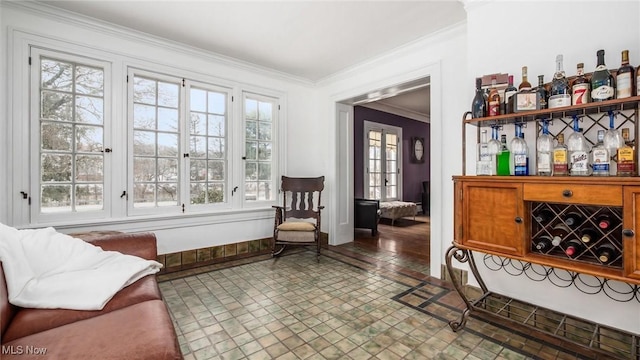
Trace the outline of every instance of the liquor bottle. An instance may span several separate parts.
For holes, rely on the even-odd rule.
[[[585,228],[581,230],[581,241],[586,244],[593,243],[595,243],[598,239],[599,238],[598,233],[595,229],[589,228]]]
[[[565,176],[569,175],[568,166],[568,151],[566,146],[564,143],[564,134],[558,134],[557,139],[557,144],[553,150],[553,176]]]
[[[527,66],[523,66],[522,69],[522,80],[518,88],[519,91],[530,91],[532,86],[531,85],[528,81],[527,68]]]
[[[487,139],[487,130],[481,130],[481,141],[477,144],[477,148],[478,156],[477,154],[476,173],[478,175],[495,175],[495,172],[492,168],[494,163],[491,159],[491,155],[489,149],[489,145]]]
[[[579,256],[584,250],[585,248],[582,242],[576,239],[569,239],[564,242],[564,246],[565,252],[566,255],[571,258],[575,258]]]
[[[615,98],[616,83],[614,78],[606,67],[604,59],[605,54],[604,50],[597,50],[597,66],[591,77],[591,98],[593,102],[611,100]]]
[[[574,115],[574,131],[568,138],[567,145],[569,156],[569,160],[570,176],[589,176],[589,154],[590,150],[589,145],[582,133],[582,129],[578,128],[578,119]]]
[[[591,90],[589,81],[584,74],[584,63],[577,63],[577,76],[574,80],[572,86],[572,105],[576,105],[585,104],[590,102],[590,96]]]
[[[489,91],[488,100],[488,105],[487,116],[495,116],[500,115],[500,96],[496,86],[496,77],[494,74],[491,81],[491,87]]]
[[[617,162],[617,150],[624,146],[624,140],[621,135],[619,130],[615,129],[615,115],[613,111],[609,111],[609,115],[610,119],[609,124],[609,129],[605,133],[603,142],[609,153],[610,159],[615,159]],[[610,175],[617,175],[617,166],[613,166],[610,161],[609,172],[610,170]]]
[[[592,174],[594,176],[610,176],[610,158],[608,149],[604,146],[604,140],[605,130],[597,130],[597,144],[593,147],[591,152]]]
[[[621,65],[617,72],[616,79],[616,99],[631,97],[635,93],[634,84],[635,72],[633,67],[629,63],[629,50],[623,50],[621,55],[622,59],[621,61]]]
[[[552,176],[552,170],[553,156],[554,142],[553,137],[549,135],[548,128],[548,120],[543,120],[542,124],[542,128],[543,134],[538,137],[536,145],[537,153],[536,152],[537,166],[537,174],[541,176]]]
[[[559,54],[556,58],[556,71],[552,80],[550,94],[548,102],[548,109],[569,106],[571,105],[571,93],[569,87],[568,81],[566,78],[565,73],[563,69],[563,56]]]
[[[498,156],[501,152],[501,143],[498,139],[498,126],[492,126],[492,134],[491,138],[488,142],[488,149],[490,157],[492,162],[491,166],[492,170],[492,175],[497,175],[497,164]]]
[[[610,216],[608,214],[604,213],[604,214],[599,215],[596,220],[596,223],[601,230],[606,231],[610,230],[612,227],[612,220]]]
[[[508,78],[508,85],[504,92],[504,98],[502,104],[502,114],[512,113],[513,109],[509,107],[509,100],[518,90],[513,84],[513,75],[509,75]]]
[[[551,232],[552,240],[552,244],[553,246],[557,246],[561,243],[567,238],[571,231],[564,223],[558,223],[552,228]]]
[[[577,228],[583,223],[584,219],[584,217],[578,212],[572,211],[574,212],[570,212],[563,216],[565,224],[571,228]]]
[[[497,164],[497,175],[504,176],[508,176],[511,174],[510,169],[510,151],[507,146],[506,134],[501,134],[501,150],[498,155]]]
[[[482,83],[482,78],[476,78],[476,90],[474,98],[472,102],[472,118],[479,118],[487,116],[487,106],[483,91],[481,87]]]
[[[549,209],[545,207],[535,212],[534,219],[538,222],[543,225],[547,225],[548,224],[554,219],[555,215],[555,213]]]
[[[533,248],[540,252],[546,253],[547,251],[553,247],[551,237],[544,235],[540,236],[540,237],[533,239]]]
[[[510,169],[513,170],[513,175],[519,176],[523,176],[527,175],[528,169],[528,148],[526,142],[521,135],[522,131],[521,128],[521,124],[515,124],[515,137],[511,140],[510,145],[511,152],[510,163]]]
[[[540,109],[547,109],[548,107],[548,93],[546,88],[544,84],[544,75],[539,75],[538,78],[538,85],[535,89],[535,90],[538,94],[539,104]]]
[[[633,148],[630,144],[629,137],[629,128],[622,128],[622,136],[625,144],[617,150],[617,176],[634,176],[636,171],[635,166],[635,153]]]
[[[529,170],[529,162],[528,149],[528,145],[527,147],[526,164],[525,169],[525,173],[523,174],[527,176],[530,175]],[[520,133],[520,137],[524,142],[525,140],[525,136],[524,132],[522,132]]]
[[[619,251],[610,243],[603,243],[596,248],[595,252],[599,259],[603,264],[607,264],[615,260],[619,255]]]

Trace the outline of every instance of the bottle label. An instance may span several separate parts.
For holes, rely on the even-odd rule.
[[[574,151],[571,155],[571,169],[572,173],[575,172],[588,172],[588,156],[587,152],[581,151]]]
[[[594,100],[602,100],[613,99],[615,94],[615,91],[613,87],[605,85],[596,88],[592,90],[591,94],[591,98]]]
[[[559,94],[557,95],[553,95],[549,97],[548,102],[548,108],[555,108],[559,107],[570,106],[571,104],[571,95],[569,94]]]
[[[517,175],[526,175],[527,173],[527,156],[524,154],[514,154],[514,174]]]
[[[589,89],[589,84],[586,83],[582,84],[574,85],[572,89],[572,103],[573,105],[577,105],[584,104],[589,102],[589,94],[590,96]]]
[[[489,107],[488,116],[496,116],[500,115],[500,105],[499,101],[493,101],[489,102]]]
[[[552,166],[550,157],[547,155],[539,155],[537,165],[538,169],[538,173],[550,173],[551,171]]]
[[[629,147],[618,148],[618,162],[633,162],[634,158],[633,148]]]
[[[594,149],[592,153],[593,160],[593,172],[609,172],[610,165],[609,160],[609,155],[607,149]]]
[[[553,160],[554,164],[562,164],[566,165],[567,163],[567,152],[564,148],[560,150],[554,150],[553,155]]]
[[[616,77],[617,86],[616,93],[616,98],[626,98],[632,96],[632,83],[631,72],[620,74]]]
[[[568,164],[564,163],[562,164],[554,164],[553,167],[553,171],[555,175],[566,175],[568,172]]]

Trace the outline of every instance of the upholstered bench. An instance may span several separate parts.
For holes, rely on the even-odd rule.
[[[409,216],[413,216],[414,220],[416,214],[417,206],[414,202],[392,201],[386,202],[380,202],[381,217],[391,219],[393,227],[395,220],[400,218]]]

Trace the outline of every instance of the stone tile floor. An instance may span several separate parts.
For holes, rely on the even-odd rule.
[[[267,256],[217,265],[209,269],[196,269],[186,272],[160,275],[160,287],[171,314],[185,359],[462,359],[590,359],[565,344],[547,342],[497,324],[471,318],[464,330],[454,333],[448,326],[448,320],[458,319],[462,302],[446,283],[429,277],[427,264],[416,263],[385,252],[367,252],[357,248],[340,246],[324,251],[318,263],[312,251],[294,251],[274,260]]]

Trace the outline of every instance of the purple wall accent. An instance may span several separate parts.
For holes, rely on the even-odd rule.
[[[364,167],[363,163],[364,159],[364,121],[373,122],[390,125],[402,128],[402,132],[403,186],[403,201],[421,202],[422,181],[430,180],[430,124],[418,121],[392,114],[355,105],[354,110],[354,194],[356,198],[363,197],[364,189]],[[411,163],[411,138],[416,136],[425,138],[425,161],[422,163]]]

